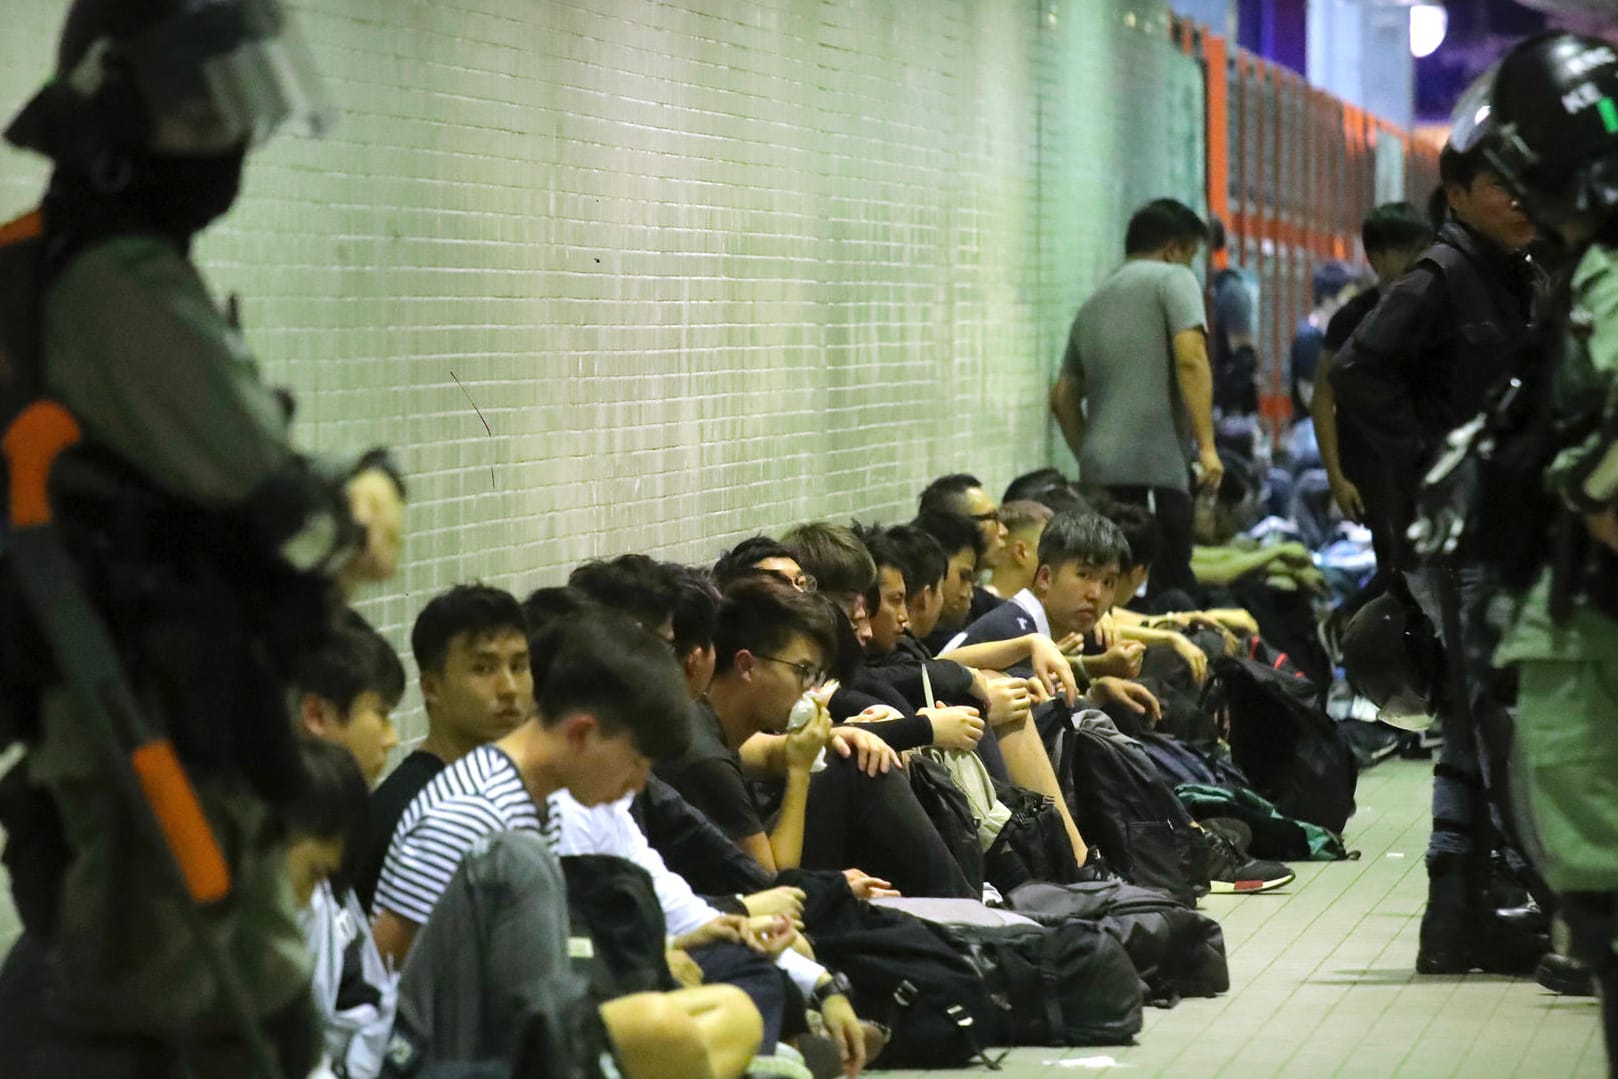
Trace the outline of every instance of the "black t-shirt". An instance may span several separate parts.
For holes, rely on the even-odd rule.
[[[659,764],[655,772],[733,841],[764,833],[764,823],[742,770],[739,755],[729,747],[718,718],[706,700],[693,704],[692,723],[692,743],[686,754],[676,760]]]
[[[370,796],[371,824],[369,848],[354,861],[357,866],[355,891],[365,909],[370,910],[387,851],[398,822],[412,801],[446,766],[445,762],[431,753],[417,750],[406,757],[384,780]]]
[[[1334,354],[1340,351],[1366,316],[1375,308],[1381,297],[1380,288],[1370,287],[1358,293],[1344,304],[1332,317],[1328,324],[1323,345],[1324,349]]]

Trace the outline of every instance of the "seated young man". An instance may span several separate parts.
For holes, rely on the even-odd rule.
[[[835,602],[847,620],[845,628],[853,634],[844,633],[836,673],[841,685],[828,704],[833,720],[856,720],[898,752],[934,745],[971,751],[977,747],[985,729],[976,708],[961,702],[950,702],[954,707],[901,696],[884,678],[873,676],[864,666],[873,635],[872,618],[877,598],[877,569],[859,535],[850,528],[813,521],[791,528],[782,539],[799,565],[821,583],[821,591]]]
[[[964,514],[935,510],[920,514],[911,524],[934,538],[945,553],[948,563],[941,594],[942,601],[930,633],[917,635],[935,654],[941,653],[948,642],[974,620],[972,613],[977,567],[985,552],[983,532],[977,523]]]
[[[388,716],[404,693],[404,670],[391,646],[358,614],[347,610],[322,648],[299,663],[293,685],[300,723],[309,740],[301,749],[308,786],[291,809],[291,865],[302,925],[314,965],[313,996],[322,1021],[327,1058],[356,1079],[379,1075],[396,1002],[396,978],[385,966],[366,927],[368,920],[361,903],[345,882],[335,887],[325,878],[340,865],[351,868],[369,836],[367,784],[376,781],[397,738]],[[356,767],[363,778],[357,785],[351,781]]]
[[[886,879],[907,894],[976,898],[977,888],[965,880],[914,795],[890,748],[856,728],[833,728],[823,708],[803,727],[785,735],[792,710],[802,697],[824,685],[826,665],[836,652],[836,608],[828,598],[761,577],[741,580],[724,595],[716,631],[716,672],[706,699],[699,703],[692,752],[659,768],[660,775],[770,872],[793,867],[845,870],[854,865]],[[784,781],[780,809],[773,827],[766,829],[746,777]],[[813,772],[823,750],[825,766]]]
[[[493,743],[479,746],[435,777],[406,811],[387,858],[378,890],[374,932],[384,955],[409,959],[403,974],[401,1010],[426,1037],[429,1060],[508,1059],[517,1054],[523,1023],[535,1006],[554,1005],[557,990],[568,983],[566,890],[555,847],[560,826],[548,807],[551,796],[565,790],[579,806],[607,804],[639,788],[653,759],[682,751],[689,740],[683,681],[663,641],[619,615],[586,611],[569,620],[545,644],[536,676],[535,715]],[[598,1014],[609,1047],[624,1073],[652,1079],[668,1075],[741,1074],[759,1045],[760,1017],[745,997],[726,986],[681,993],[636,996],[602,1005]],[[468,925],[476,926],[477,939],[467,940]],[[469,906],[485,916],[469,918]]]
[[[714,585],[722,592],[742,578],[765,572],[774,574],[800,591],[811,592],[820,589],[816,579],[805,573],[788,548],[778,541],[764,535],[756,535],[743,541],[721,555],[710,570]]]
[[[935,542],[924,534],[912,536],[901,527],[868,535],[865,541],[879,572],[878,593],[873,604],[872,674],[889,678],[901,693],[924,696],[923,670],[940,704],[966,698],[984,707],[992,732],[980,745],[994,744],[1004,779],[1052,797],[1064,822],[1078,865],[1084,865],[1088,851],[1065,803],[1059,783],[1031,715],[1032,705],[1048,697],[1037,678],[1016,678],[997,671],[967,667],[950,660],[934,660],[926,656],[925,647],[907,635],[909,575],[923,572],[910,566],[906,550],[931,543],[933,556],[921,559],[935,571],[944,562]],[[892,532],[901,532],[900,541],[891,539]]]
[[[969,517],[980,530],[982,543],[974,568],[974,586],[965,622],[974,621],[1001,604],[1008,593],[997,593],[978,584],[979,579],[997,569],[1007,550],[1008,530],[1000,518],[998,508],[975,476],[965,473],[942,476],[932,481],[918,497],[918,516],[936,513],[953,513]]]
[[[1068,512],[1055,515],[1045,528],[1038,549],[1039,564],[1032,587],[1017,594],[1010,602],[971,625],[952,642],[945,656],[963,662],[1001,660],[1001,669],[1017,672],[1026,662],[1030,647],[1021,643],[1031,637],[1082,643],[1111,604],[1123,564],[1128,561],[1127,544],[1120,530],[1105,518],[1093,513]],[[1112,675],[1090,678],[1087,696],[1094,707],[1114,705],[1155,722],[1160,705],[1141,685]],[[1080,675],[1086,673],[1086,661],[1081,655],[1073,660]]]
[[[356,759],[342,743],[306,737],[298,745],[305,780],[297,798],[289,802],[282,816],[287,830],[288,873],[298,918],[312,961],[312,997],[320,1019],[324,1064],[351,1079],[374,1079],[381,1074],[397,1007],[397,976],[386,967],[366,931],[365,915],[350,889],[332,884],[354,847],[354,838],[364,841],[369,791]],[[328,664],[343,646],[325,648]]]
[[[384,858],[404,810],[434,777],[478,747],[513,731],[530,713],[534,698],[526,626],[518,601],[504,590],[474,584],[457,586],[431,599],[416,620],[410,637],[429,726],[428,737],[391,772],[372,795],[371,837],[360,859],[355,888],[362,902],[370,909]]]
[[[377,887],[373,931],[382,955],[401,962],[465,853],[476,838],[516,828],[538,831],[554,842],[557,829],[544,800],[565,784],[583,805],[611,802],[642,787],[651,761],[680,756],[689,746],[691,734],[683,680],[664,642],[620,615],[590,612],[570,621],[531,679],[538,713],[503,736],[475,748],[435,776],[405,810],[391,840]]]
[[[728,982],[746,989],[763,1015],[765,1045],[773,1047],[785,1033],[794,1036],[804,1032],[800,1017],[784,1016],[779,976],[745,944],[765,943],[752,935],[753,926],[725,916],[697,895],[689,882],[671,870],[643,832],[631,809],[631,795],[597,806],[584,807],[563,790],[551,795],[548,806],[556,826],[558,852],[564,855],[603,854],[624,858],[642,867],[652,879],[670,937],[698,964],[706,982]],[[656,626],[670,634],[678,658],[679,642],[674,626],[680,591],[680,568],[633,554],[584,565],[570,575],[570,589],[596,606],[631,618],[644,629]],[[804,955],[780,949],[793,942],[806,952],[808,945],[793,941],[790,930],[772,950],[782,971],[808,1000],[822,1000],[822,1015],[839,1048],[853,1051],[854,1040],[864,1041],[851,1005],[841,995],[832,1000],[824,993],[833,975]],[[561,631],[570,614],[556,599],[544,604],[550,612],[540,613],[540,603],[532,596],[527,606],[536,660],[543,664],[542,641]],[[766,920],[783,909],[784,890],[739,898],[750,913],[749,900]],[[801,895],[785,908],[801,915]]]
[[[1036,501],[1016,501],[1003,503],[999,511],[999,520],[1006,533],[1005,549],[994,566],[988,587],[998,596],[1008,598],[1031,586],[1038,564],[1037,553],[1039,538],[1054,513],[1050,508]]]

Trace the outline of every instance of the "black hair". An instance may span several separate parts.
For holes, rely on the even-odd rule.
[[[805,572],[816,578],[818,591],[834,595],[851,594],[866,595],[876,579],[876,569],[866,549],[851,529],[822,522],[808,522],[792,527],[782,538],[782,543]]]
[[[1015,501],[1038,500],[1041,493],[1053,487],[1069,485],[1069,479],[1057,468],[1043,468],[1017,476],[1007,487],[1002,497],[1002,503]]]
[[[692,567],[670,566],[676,577],[677,591],[673,614],[674,645],[677,656],[684,658],[695,651],[713,646],[720,599],[719,592],[706,572]]]
[[[1121,569],[1130,563],[1129,547],[1122,531],[1111,521],[1097,513],[1071,511],[1058,514],[1046,525],[1038,547],[1039,565],[1048,565],[1056,569],[1074,563],[1096,567],[1115,564]]]
[[[349,886],[353,878],[353,871],[365,854],[371,831],[369,787],[351,750],[333,742],[303,734],[296,741],[301,769],[297,796],[285,800],[281,806],[281,820],[289,839],[308,838],[325,841],[341,839],[345,845],[342,866],[333,877],[333,887],[340,892]]]
[[[430,600],[417,617],[411,636],[412,650],[419,670],[423,672],[442,672],[452,640],[462,634],[480,636],[508,630],[526,637],[528,632],[522,609],[511,593],[478,583],[458,585]]]
[[[1196,245],[1205,242],[1209,236],[1208,226],[1191,208],[1176,200],[1163,198],[1151,201],[1136,211],[1129,220],[1125,240],[1126,255],[1142,255],[1159,251],[1173,243]]]
[[[1000,522],[1010,534],[1036,527],[1043,528],[1054,515],[1054,511],[1043,503],[1033,500],[1014,500],[1002,504],[1000,508]]]
[[[1389,251],[1408,250],[1428,247],[1433,241],[1433,229],[1427,216],[1408,202],[1401,201],[1380,204],[1363,220],[1361,234],[1362,244],[1367,255]]]
[[[918,499],[918,513],[939,512],[963,512],[965,507],[964,493],[971,488],[981,488],[981,482],[972,474],[958,473],[937,477],[924,488]]]
[[[1222,219],[1216,215],[1210,214],[1207,224],[1208,228],[1208,244],[1210,251],[1217,252],[1225,249],[1228,243],[1226,227]]]
[[[579,565],[569,574],[568,585],[603,606],[624,613],[654,632],[671,620],[678,592],[676,579],[669,566],[642,554],[627,554],[608,560],[595,560]]]
[[[656,634],[622,612],[596,607],[567,617],[555,616],[534,634],[531,643],[534,694],[541,724],[550,728],[579,713],[593,714],[603,735],[628,734],[640,752],[655,761],[679,758],[691,744],[690,701],[684,675],[667,645]]]
[[[1312,291],[1313,303],[1317,306],[1336,296],[1355,281],[1354,271],[1342,261],[1330,260],[1316,267],[1312,276]]]
[[[1127,557],[1120,565],[1120,569],[1126,572],[1138,566],[1151,567],[1159,555],[1162,545],[1162,530],[1155,517],[1146,507],[1131,503],[1111,502],[1098,509],[1099,513],[1116,525],[1125,538]]]
[[[1091,502],[1071,483],[1045,489],[1034,499],[1052,510],[1054,514],[1076,511],[1083,512],[1092,512]]]
[[[981,530],[972,518],[961,513],[932,511],[920,514],[911,522],[913,526],[932,536],[943,550],[947,560],[963,549],[970,548],[977,559],[983,557],[985,545]]]
[[[883,532],[884,541],[901,570],[906,581],[907,599],[913,599],[927,587],[940,585],[948,571],[948,559],[938,541],[929,533],[912,525],[896,525]]]
[[[537,588],[523,601],[522,606],[530,638],[542,632],[555,620],[579,615],[586,612],[600,610],[601,606],[580,590],[565,586]]]
[[[834,602],[823,593],[804,593],[767,575],[741,579],[725,591],[720,606],[715,634],[716,670],[721,673],[731,670],[737,653],[745,650],[755,654],[772,653],[785,647],[794,635],[806,635],[821,648],[829,666],[839,660],[840,650],[837,619],[844,616]]]
[[[392,646],[358,613],[344,608],[320,649],[301,658],[294,675],[293,686],[297,694],[311,693],[330,702],[345,719],[361,694],[375,692],[389,711],[397,707],[404,694],[405,682],[404,668]]]
[[[774,558],[794,558],[792,552],[779,542],[765,535],[756,535],[742,541],[729,550],[722,553],[713,565],[711,572],[716,587],[723,591],[729,588],[732,583],[755,572],[758,562]]]

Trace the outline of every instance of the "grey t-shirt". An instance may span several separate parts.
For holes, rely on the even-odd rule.
[[[1087,428],[1080,454],[1081,481],[1107,486],[1137,485],[1188,490],[1190,423],[1176,378],[1172,344],[1174,335],[1190,328],[1207,328],[1204,301],[1199,281],[1188,267],[1150,259],[1131,259],[1113,273],[1082,306],[1073,323],[1063,363],[1064,370],[1078,386],[1085,403]]]

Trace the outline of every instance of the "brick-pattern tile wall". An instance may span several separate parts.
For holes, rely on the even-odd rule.
[[[252,158],[241,204],[197,249],[219,293],[240,292],[249,337],[270,375],[299,393],[301,438],[318,449],[397,446],[412,477],[405,570],[362,606],[401,647],[420,603],[449,584],[476,577],[520,591],[558,581],[579,559],[634,550],[697,562],[739,538],[811,517],[902,519],[931,474],[971,468],[993,487],[1054,458],[1044,398],[1074,308],[1117,259],[1129,206],[1160,193],[1194,198],[1201,186],[1201,95],[1195,67],[1168,46],[1162,0],[543,0],[301,0],[294,4],[341,115],[328,140],[281,136]],[[20,103],[48,72],[62,0],[9,0],[0,43],[0,104]],[[13,212],[35,198],[44,169],[9,149],[0,156],[0,203]],[[409,737],[424,730],[413,693],[401,717]]]

